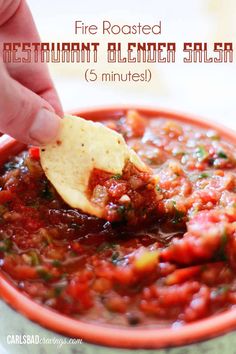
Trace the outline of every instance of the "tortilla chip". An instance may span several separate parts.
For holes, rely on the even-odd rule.
[[[40,156],[42,167],[46,175],[64,201],[73,208],[77,208],[89,214],[101,217],[103,216],[103,209],[93,203],[88,199],[87,192],[90,175],[94,168],[100,169],[113,174],[122,174],[122,171],[127,161],[131,161],[140,171],[146,171],[147,167],[140,159],[134,151],[128,147],[123,137],[118,133],[106,127],[102,123],[97,123],[73,116],[65,116],[61,122],[60,132],[57,141],[41,148]]]

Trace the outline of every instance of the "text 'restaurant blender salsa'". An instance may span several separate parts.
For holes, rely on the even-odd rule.
[[[153,171],[156,178],[156,189],[158,201],[155,206],[155,212],[146,218],[149,205],[154,209],[151,198],[149,204],[142,190],[148,191],[149,178],[145,175],[134,175],[129,168],[127,174],[104,177],[91,197],[108,205],[107,221],[87,215],[66,205],[46,178],[40,165],[38,148],[31,148],[8,161],[2,169],[0,180],[0,266],[19,290],[37,302],[66,315],[86,321],[124,326],[155,326],[160,327],[185,324],[231,308],[236,305],[236,147],[222,139],[216,132],[166,119],[146,119],[134,111],[129,111],[126,116],[116,120],[108,120],[105,124],[121,133],[129,144]],[[133,209],[140,209],[138,215]]]

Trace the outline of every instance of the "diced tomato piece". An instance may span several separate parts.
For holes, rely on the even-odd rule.
[[[26,265],[12,265],[8,263],[5,263],[2,268],[11,275],[14,279],[19,280],[36,279],[39,277],[37,272],[36,269],[36,268]]]
[[[14,196],[13,193],[9,192],[11,191],[6,190],[2,190],[1,192],[0,190],[0,204],[3,204],[13,200]]]
[[[88,282],[82,282],[79,278],[75,278],[73,279],[72,279],[67,289],[68,294],[75,300],[80,302],[82,308],[85,309],[89,309],[93,304],[92,298],[89,289]]]
[[[29,150],[29,154],[30,158],[34,159],[35,160],[39,160],[40,158],[40,151],[39,147],[31,147]]]
[[[192,300],[185,310],[184,315],[184,319],[186,322],[190,322],[196,320],[205,316],[208,311],[209,304],[210,300],[210,292],[208,287],[204,285],[202,285],[198,293],[194,294]]]
[[[127,305],[125,299],[120,296],[117,295],[110,298],[105,301],[105,304],[109,311],[114,312],[121,313],[125,313],[127,310]]]
[[[196,275],[199,274],[202,268],[201,266],[193,266],[191,267],[180,269],[175,270],[173,273],[167,276],[165,283],[168,285],[178,284],[190,279]]]
[[[131,128],[132,134],[135,137],[140,137],[144,134],[146,126],[147,126],[147,120],[143,117],[136,111],[132,110],[131,110],[127,112],[127,116],[126,121],[127,125]]]

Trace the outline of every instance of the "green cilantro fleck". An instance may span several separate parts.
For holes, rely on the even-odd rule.
[[[174,218],[172,219],[172,223],[174,224],[178,224],[182,222],[183,220],[184,215],[185,217],[185,213],[176,209],[175,212]]]
[[[228,290],[229,291],[230,288],[229,285],[220,285],[217,289],[213,290],[212,294],[214,298],[215,297],[225,294]]]
[[[61,261],[56,259],[52,261],[52,265],[55,267],[60,267],[61,265]]]
[[[0,243],[0,252],[9,252],[12,246],[12,242],[9,238],[7,239],[1,240]]]
[[[57,297],[59,297],[61,294],[63,290],[63,287],[60,287],[58,286],[54,288],[54,295]]]
[[[174,224],[178,224],[182,222],[183,220],[184,215],[185,217],[185,213],[181,211],[176,208],[176,201],[174,200],[172,200],[174,213],[174,218],[173,216],[172,223]]]
[[[118,180],[122,178],[122,175],[120,174],[116,174],[112,176],[113,179]]]
[[[226,231],[222,234],[221,239],[221,241],[220,246],[216,253],[214,258],[216,259],[227,260],[227,255],[225,251],[226,246],[228,239]]]
[[[219,151],[217,154],[218,157],[220,158],[227,159],[228,157],[225,153],[224,151]]]
[[[203,146],[199,146],[196,151],[197,158],[201,161],[205,160],[208,156],[209,155],[205,147]]]
[[[210,177],[209,176],[209,174],[205,172],[204,172],[199,175],[199,179],[202,179]]]
[[[34,266],[36,266],[40,264],[40,261],[38,255],[35,251],[32,251],[28,252],[29,257],[30,255],[31,260],[31,264]]]
[[[155,186],[157,187],[155,187],[158,192],[162,193],[163,192],[161,188],[157,185]]]
[[[224,232],[221,238],[221,243],[222,247],[225,247],[226,244],[228,239],[227,236],[226,232]]]
[[[47,200],[50,201],[53,199],[53,193],[50,187],[47,182],[45,183],[44,184],[43,188],[40,192],[40,195],[42,198]]]
[[[53,275],[51,273],[44,269],[41,268],[37,270],[38,275],[44,280],[46,281],[50,281],[53,277]]]
[[[127,221],[127,213],[132,210],[132,208],[131,204],[127,205],[121,205],[117,208],[117,212],[120,216],[122,221]]]

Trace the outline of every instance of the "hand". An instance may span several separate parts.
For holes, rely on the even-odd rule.
[[[2,60],[2,56],[0,51],[0,132],[8,134],[20,141],[29,144],[40,145],[48,142],[56,137],[59,127],[60,116],[63,115],[61,105],[57,94],[45,63],[10,63],[4,64]],[[0,42],[39,42],[40,40],[31,14],[25,0],[0,0]]]

